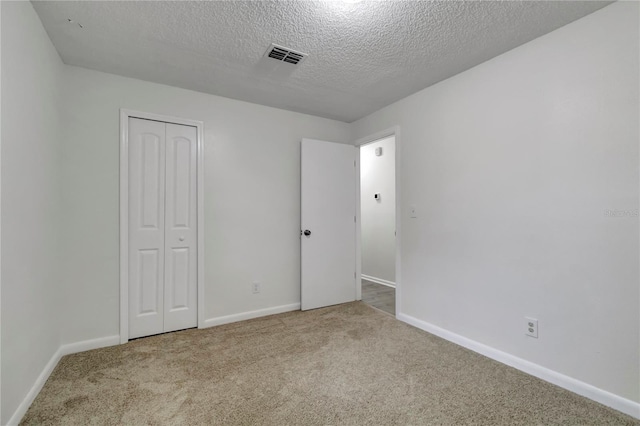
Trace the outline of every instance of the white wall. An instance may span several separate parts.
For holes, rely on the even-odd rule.
[[[59,94],[63,65],[29,2],[1,2],[2,58],[2,159],[1,170],[2,284],[1,329],[2,413],[1,424],[6,424],[60,344],[59,323],[59,285],[57,260],[60,219],[59,208],[60,137],[58,116]]]
[[[395,201],[395,135],[360,147],[361,216],[361,234],[362,274],[380,280],[395,284]],[[374,152],[378,148],[382,148],[382,156],[376,156]],[[381,194],[380,200],[373,199],[376,192]]]
[[[640,401],[640,335],[638,217],[606,217],[605,209],[638,210],[639,72],[638,3],[619,2],[398,102],[354,123],[356,139],[399,124],[401,130],[402,252],[401,312],[407,315],[577,379],[636,402]],[[524,336],[523,317],[539,318],[539,340]],[[409,205],[417,206],[418,218],[409,219]]]
[[[64,280],[66,284],[66,298],[72,302],[66,308],[62,338],[65,343],[119,334],[119,107],[204,121],[205,169],[205,318],[209,319],[300,302],[300,258],[299,241],[300,219],[300,140],[305,137],[348,143],[351,139],[349,124],[88,70],[66,66],[64,82],[66,115],[65,120],[63,192],[66,212],[63,224]],[[261,294],[251,294],[250,283],[255,280],[262,282]]]
[[[30,4],[2,2],[2,212],[2,294],[1,319],[2,419],[5,424],[59,345],[118,334],[118,109],[122,107],[200,120],[205,122],[206,318],[211,318],[299,302],[299,142],[302,137],[348,142],[400,124],[402,139],[401,186],[403,197],[401,312],[633,400],[640,401],[640,335],[638,217],[606,217],[604,211],[638,209],[638,3],[620,2],[366,117],[352,125],[62,65]],[[540,339],[525,338],[521,323],[526,314],[540,319]],[[251,295],[250,281],[262,280],[262,294]],[[408,205],[418,206],[418,219],[408,219]]]
[[[1,323],[2,313],[2,300],[1,293],[2,295],[1,272],[2,269],[1,264],[2,257],[1,254],[1,243],[0,245],[0,423],[2,423],[2,385],[1,387],[2,379],[2,337],[1,339],[2,331]],[[1,206],[1,181],[2,183],[1,174],[1,144],[2,124],[1,126],[2,118],[2,114],[1,101],[0,104],[0,218],[2,209]],[[1,61],[2,41],[1,31],[2,25],[1,26],[2,18],[2,7],[0,7],[0,93],[2,88],[1,79],[1,74],[2,65],[1,67],[2,59]],[[1,219],[0,221],[0,242],[1,240]]]

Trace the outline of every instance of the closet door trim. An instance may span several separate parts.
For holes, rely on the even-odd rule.
[[[204,189],[204,177],[203,122],[194,120],[126,109],[120,109],[120,273],[119,277],[120,283],[120,343],[127,343],[129,338],[129,216],[129,118],[136,118],[156,121],[173,124],[192,126],[196,128],[196,164],[197,170],[196,175],[197,199],[196,203],[197,215],[197,316],[198,329],[204,326]]]

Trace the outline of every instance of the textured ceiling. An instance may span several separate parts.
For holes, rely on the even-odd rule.
[[[410,94],[467,69],[599,9],[611,2],[581,1],[384,1],[377,2],[301,1],[122,2],[102,1],[61,2],[32,2],[50,37],[65,63],[97,70],[349,122],[356,120]],[[272,42],[310,54],[298,67],[262,57]],[[68,22],[69,17],[84,27]]]

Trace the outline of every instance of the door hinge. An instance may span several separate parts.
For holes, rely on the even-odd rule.
[[[354,224],[356,221],[356,216],[354,216]]]

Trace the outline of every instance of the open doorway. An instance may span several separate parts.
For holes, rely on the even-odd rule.
[[[376,308],[395,316],[396,312],[396,160],[396,145],[395,134],[360,146],[360,189],[361,291],[362,301]]]

